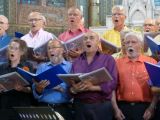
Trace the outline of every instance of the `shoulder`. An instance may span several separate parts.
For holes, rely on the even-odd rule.
[[[29,33],[27,34],[26,34],[22,37],[19,39],[24,40],[25,40],[30,37]]]
[[[129,59],[128,58],[124,56],[124,57],[117,58],[116,61],[117,64],[121,64],[127,62],[125,61]]]
[[[157,63],[157,61],[151,57],[144,55],[141,56],[141,57],[145,63],[146,62]]]
[[[51,37],[49,38],[53,39],[55,35],[54,35],[51,33],[47,31],[44,30],[40,31],[44,34],[40,34],[48,37]]]
[[[115,31],[113,28],[109,28],[111,29],[107,29],[104,33],[105,34]]]
[[[112,56],[108,54],[100,53],[99,56],[109,60],[111,60],[115,61],[113,57],[114,56]]]
[[[49,64],[49,62],[44,62],[46,63],[42,63],[38,65],[38,68],[44,68],[48,66]]]
[[[106,37],[110,34],[114,34],[115,32],[116,31],[112,28],[107,30],[101,35],[104,37]]]
[[[0,75],[2,75],[8,73],[9,65],[9,63],[4,63],[0,65]]]
[[[65,31],[58,36],[58,37],[61,41],[62,39],[68,32],[68,29],[67,31]]]
[[[70,66],[73,64],[69,61],[64,60],[63,63]]]
[[[12,37],[6,34],[5,37],[5,39],[10,39],[8,40],[12,39]]]

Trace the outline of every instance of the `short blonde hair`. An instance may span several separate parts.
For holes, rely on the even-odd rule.
[[[113,14],[114,10],[118,10],[122,11],[122,12],[125,16],[126,14],[124,7],[121,5],[116,5],[112,7],[112,12]]]

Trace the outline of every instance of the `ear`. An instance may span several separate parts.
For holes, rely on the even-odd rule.
[[[5,24],[4,27],[5,32],[9,27],[9,24]]]

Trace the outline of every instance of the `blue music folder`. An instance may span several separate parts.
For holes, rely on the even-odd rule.
[[[31,83],[32,83],[32,81],[33,79],[37,81],[38,82],[40,82],[42,80],[49,80],[50,82],[50,84],[45,88],[50,89],[62,83],[63,82],[58,76],[57,78],[57,74],[67,74],[65,70],[59,65],[57,65],[39,74],[34,74],[24,70],[20,68],[17,68],[17,72],[23,77]]]
[[[148,62],[144,62],[146,68],[149,75],[150,79],[152,83],[152,86],[155,86],[160,87],[160,77],[159,79],[160,71],[160,65],[153,64]]]
[[[147,40],[146,38],[147,42],[147,43],[149,47],[151,50],[153,56],[156,56],[160,51],[160,42],[157,41],[152,38],[153,37],[147,36]]]
[[[24,36],[24,34],[19,32],[15,32],[15,37],[20,38]]]

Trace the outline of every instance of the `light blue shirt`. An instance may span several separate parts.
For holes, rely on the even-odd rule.
[[[7,48],[8,46],[11,41],[11,37],[9,36],[8,36],[5,32],[3,36],[0,36],[0,64],[6,63],[7,61],[7,54],[6,56]]]
[[[57,91],[52,89],[44,89],[44,90],[41,95],[37,94],[37,92],[35,90],[35,84],[33,84],[33,94],[36,99],[40,102],[43,102],[51,104],[61,103],[65,103],[70,101],[70,99],[69,95],[67,91],[68,91],[68,87],[66,83],[62,82],[64,83],[61,83],[60,85],[64,90],[64,92]],[[40,65],[39,66],[37,69],[36,74],[42,73],[43,72],[49,69],[54,66],[51,62],[46,62],[48,63],[44,63]],[[68,73],[70,73],[71,69],[71,65],[72,66],[70,62],[64,60],[60,65],[61,65],[64,70]]]

